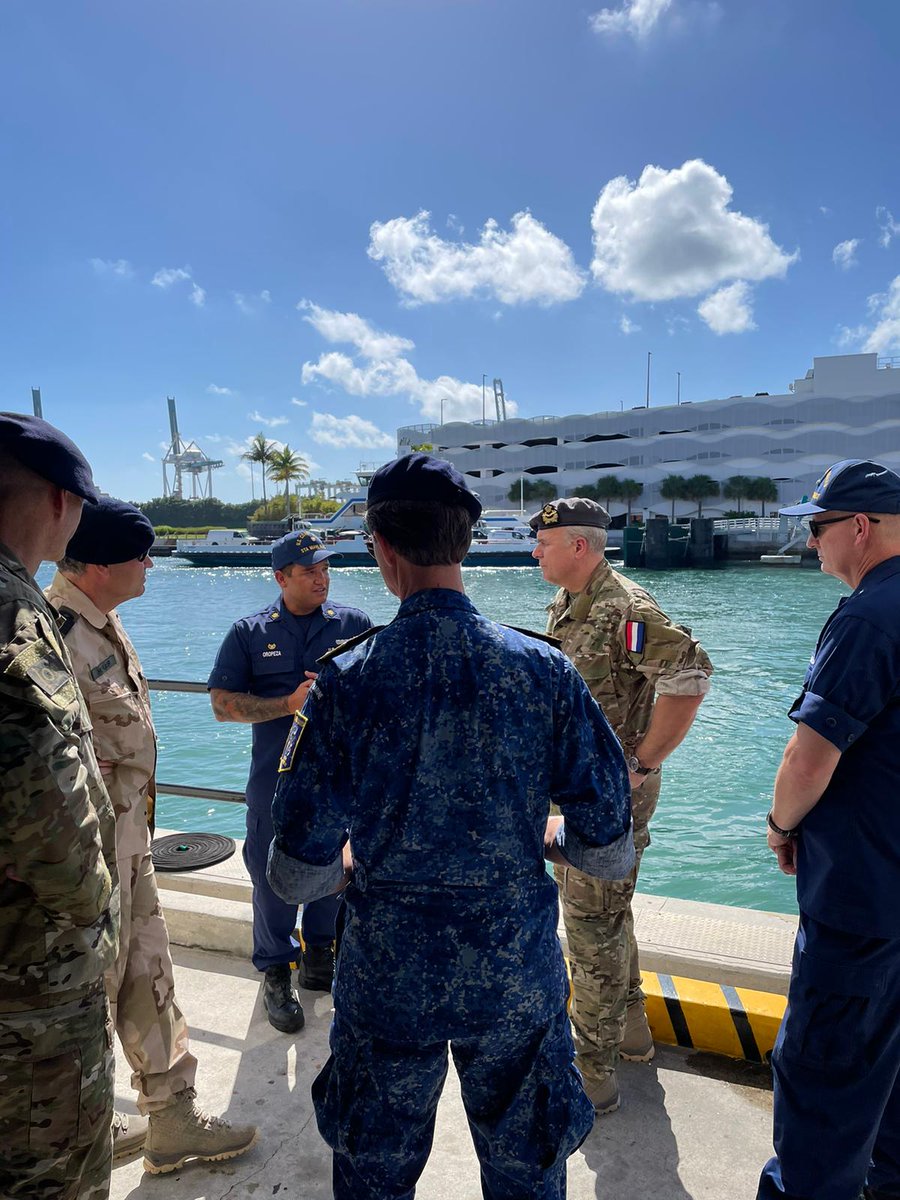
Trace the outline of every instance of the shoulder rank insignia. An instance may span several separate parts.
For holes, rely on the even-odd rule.
[[[554,503],[549,503],[544,505],[541,511],[541,521],[544,526],[552,525],[558,523],[559,517],[557,507]]]
[[[70,608],[61,606],[58,610],[58,627],[61,636],[65,639],[73,627],[78,617],[78,613]]]
[[[289,773],[293,768],[294,758],[304,730],[308,722],[308,718],[298,711],[295,715],[281,754],[279,760],[278,773]]]
[[[544,642],[558,649],[561,648],[561,640],[552,635],[510,625],[503,624],[502,627],[509,629],[524,635]]]
[[[643,652],[645,641],[645,623],[641,621],[627,621],[625,627],[625,641],[627,652],[640,654]]]
[[[385,625],[377,625],[356,636],[341,642],[318,658],[317,665],[321,666],[325,665],[341,654],[364,642],[383,629]]]

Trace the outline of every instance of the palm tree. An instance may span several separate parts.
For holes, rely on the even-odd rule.
[[[643,491],[643,484],[636,480],[630,478],[626,478],[620,481],[618,498],[625,501],[627,505],[627,523],[630,524],[631,520],[632,501],[640,497]]]
[[[681,475],[669,474],[660,483],[660,494],[663,499],[670,500],[672,504],[671,515],[672,523],[675,519],[675,502],[688,498],[685,493],[685,480]]]
[[[704,473],[687,478],[684,482],[684,499],[698,503],[698,517],[702,517],[702,506],[703,500],[717,497],[720,493],[719,483]]]
[[[275,449],[275,443],[268,440],[263,433],[259,432],[253,439],[248,450],[241,455],[241,459],[250,463],[251,475],[252,480],[252,464],[256,463],[261,465],[262,481],[263,503],[266,504],[266,487],[265,483],[268,468],[271,463]]]
[[[285,512],[287,517],[291,514],[290,493],[290,484],[295,481],[305,481],[309,476],[309,465],[301,455],[291,450],[286,443],[281,450],[274,450],[271,454],[268,470],[268,475],[273,481],[285,483]]]
[[[737,500],[737,510],[741,511],[744,498],[751,498],[753,481],[750,477],[739,475],[728,478],[724,483],[722,493],[725,498]]]
[[[765,517],[765,502],[778,503],[778,490],[776,482],[768,477],[754,477],[748,481],[751,485],[746,494],[749,499],[760,502],[761,506],[761,517]]]

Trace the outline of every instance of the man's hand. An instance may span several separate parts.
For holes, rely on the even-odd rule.
[[[629,771],[629,785],[632,790],[635,790],[641,787],[646,781],[649,776],[647,775],[636,774]]]
[[[304,671],[306,678],[287,698],[286,701],[288,712],[292,714],[298,711],[302,708],[311,687],[317,676],[316,672]]]
[[[545,854],[555,843],[557,834],[559,829],[565,820],[562,815],[550,815],[545,829],[544,840]]]
[[[116,764],[112,761],[98,758],[97,761],[101,776],[105,779],[112,774]]]
[[[797,875],[796,857],[797,837],[783,837],[769,828],[767,835],[767,845],[775,853],[780,870],[787,875],[792,876]]]

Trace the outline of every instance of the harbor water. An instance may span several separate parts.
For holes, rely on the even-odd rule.
[[[772,569],[747,564],[713,571],[626,572],[651,591],[672,619],[690,627],[711,655],[715,670],[711,690],[686,741],[666,762],[660,806],[651,826],[652,843],[642,862],[640,890],[688,899],[787,912],[796,910],[793,882],[779,873],[765,843],[765,821],[775,771],[792,726],[785,713],[797,694],[820,628],[847,588],[817,571]],[[159,558],[148,574],[146,595],[122,606],[121,614],[149,677],[205,682],[222,639],[232,622],[277,598],[278,588],[265,568],[199,568]],[[166,783],[243,790],[249,768],[250,726],[215,723],[206,696],[154,691],[152,698],[160,745],[158,778]],[[554,590],[534,567],[465,568],[465,585],[473,601],[486,616],[520,627],[542,631]],[[166,829],[219,832],[243,837],[244,811],[241,805],[160,796],[156,821]],[[330,598],[364,609],[376,624],[390,620],[398,607],[375,568],[333,569]],[[38,576],[42,585],[49,581],[50,568],[45,565]]]

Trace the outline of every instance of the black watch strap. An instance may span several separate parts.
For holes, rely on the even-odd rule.
[[[767,813],[767,825],[773,832],[782,837],[793,838],[797,836],[798,831],[796,828],[788,830],[778,826],[773,819],[772,810]]]

